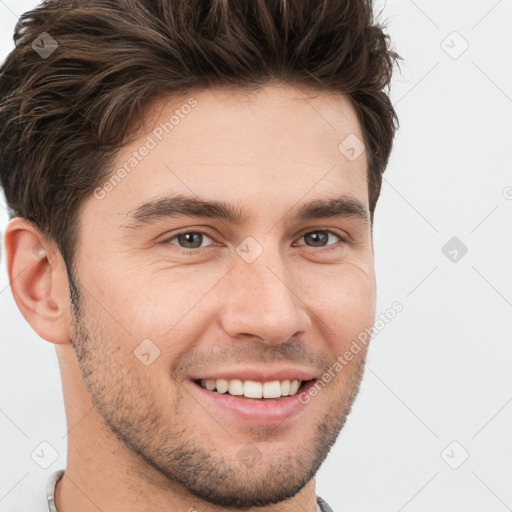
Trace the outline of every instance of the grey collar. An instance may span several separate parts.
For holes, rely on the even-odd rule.
[[[47,484],[47,492],[48,506],[49,512],[57,512],[55,501],[55,491],[57,483],[61,479],[64,474],[64,470],[61,469],[54,472],[50,477]]]

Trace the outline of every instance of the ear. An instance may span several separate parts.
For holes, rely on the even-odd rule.
[[[68,326],[70,308],[69,287],[65,264],[59,250],[31,221],[20,217],[15,217],[9,221],[4,236],[4,246],[6,251],[7,269],[9,281],[14,300],[23,316],[40,337],[53,343],[60,344],[69,343],[71,339]]]

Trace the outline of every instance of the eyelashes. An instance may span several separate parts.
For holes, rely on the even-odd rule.
[[[161,243],[166,244],[175,245],[183,255],[190,255],[199,254],[201,250],[208,249],[214,246],[214,243],[203,247],[202,244],[205,238],[214,241],[212,236],[210,236],[207,232],[200,230],[195,230],[189,229],[189,230],[178,232],[167,238]],[[298,244],[300,246],[309,247],[313,249],[317,248],[318,250],[327,251],[337,249],[347,243],[347,239],[336,231],[329,229],[310,229],[299,235],[299,240],[308,235],[317,234],[321,233],[327,235],[323,240],[329,242],[330,235],[336,237],[340,241],[333,243],[328,243],[325,245],[314,246],[316,245]],[[181,243],[187,243],[187,235],[196,235],[194,239],[188,242],[200,242],[200,247],[184,247],[181,245],[173,243],[175,239]]]

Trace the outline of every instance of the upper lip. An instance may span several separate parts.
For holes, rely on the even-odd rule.
[[[243,381],[249,380],[253,381],[264,382],[290,380],[295,380],[306,381],[315,379],[315,374],[311,371],[306,369],[290,367],[272,368],[257,368],[253,367],[241,367],[219,370],[202,371],[189,377],[193,380],[212,380],[223,379],[228,380],[235,379],[239,379]]]

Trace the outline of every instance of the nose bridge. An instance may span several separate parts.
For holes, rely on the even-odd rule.
[[[267,344],[281,343],[287,341],[297,333],[305,330],[308,324],[304,305],[293,289],[293,285],[290,281],[290,274],[278,250],[265,247],[262,253],[253,261],[249,263],[241,256],[235,261],[233,270],[229,273],[230,279],[227,283],[229,298],[226,303],[222,316],[223,327],[230,336],[235,337],[243,334],[247,334],[259,337]]]

